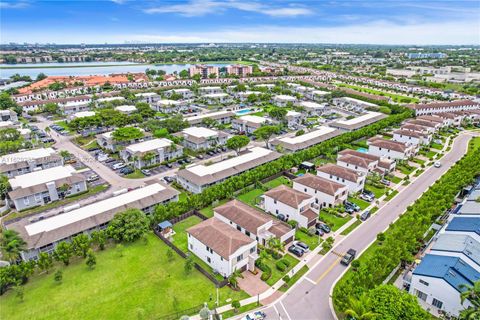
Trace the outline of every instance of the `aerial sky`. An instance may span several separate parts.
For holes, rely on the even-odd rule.
[[[128,41],[153,43],[220,42],[258,42],[313,43],[386,44],[439,44],[480,45],[480,0],[467,1],[449,0],[437,1],[409,0],[339,0],[335,1],[321,0],[175,0],[95,0],[67,1],[0,0],[0,43],[16,42],[69,44],[88,43],[124,43]]]

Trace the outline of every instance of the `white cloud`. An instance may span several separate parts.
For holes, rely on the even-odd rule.
[[[0,9],[21,9],[25,8],[29,6],[29,3],[26,1],[20,1],[16,2],[0,2]]]
[[[110,0],[113,2],[117,4],[123,4],[127,2],[129,0]]]
[[[311,10],[306,8],[290,6],[286,7],[279,7],[257,2],[242,2],[235,0],[226,1],[206,0],[191,0],[190,2],[183,4],[178,4],[149,8],[143,11],[150,14],[161,13],[176,13],[188,17],[203,16],[209,14],[221,13],[229,9],[235,9],[248,12],[254,12],[276,17],[292,17],[312,14]]]

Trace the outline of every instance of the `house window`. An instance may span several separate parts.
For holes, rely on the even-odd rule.
[[[250,232],[249,231],[245,231],[245,234],[248,236],[250,236]]]
[[[420,279],[419,282],[424,285],[427,286],[429,286],[429,283],[425,281]]]
[[[237,225],[236,229],[239,231],[241,231],[242,228],[238,225]]]
[[[207,262],[210,263],[211,263],[211,258],[209,257],[207,257]]]
[[[307,188],[304,188],[304,192],[306,193],[307,192]]]
[[[193,246],[194,245],[190,244],[190,250],[193,250]]]
[[[25,205],[28,205],[29,204],[29,200],[28,197],[24,197],[26,198],[23,198],[23,201]]]
[[[41,201],[41,194],[35,194],[34,197],[35,197],[35,201],[37,202]]]
[[[279,214],[279,210],[277,209],[275,211],[277,216]]]
[[[256,251],[256,247],[253,247],[250,249],[250,253],[254,253]]]
[[[274,200],[274,204],[277,204],[277,200],[275,198]]]
[[[416,294],[418,298],[424,301],[426,301],[427,297],[427,294],[422,292],[418,290],[416,290]]]
[[[237,257],[237,262],[241,261],[242,259],[243,261],[243,254],[242,254]]]
[[[432,304],[432,305],[438,308],[439,309],[441,309],[443,305],[443,302],[438,300],[434,298],[433,297]]]

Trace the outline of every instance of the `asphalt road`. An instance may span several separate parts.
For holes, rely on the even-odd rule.
[[[394,221],[431,185],[457,161],[465,154],[471,137],[469,134],[461,134],[454,142],[451,151],[440,160],[442,167],[438,168],[431,167],[414,182],[403,189],[390,201],[380,209],[371,218],[361,225],[341,241],[321,260],[290,290],[277,301],[263,309],[269,320],[276,319],[308,320],[312,319],[331,320],[336,319],[331,310],[329,298],[333,287],[347,269],[339,263],[341,257],[348,249],[353,248],[359,253],[366,249],[376,238],[377,234],[387,229],[390,223]]]

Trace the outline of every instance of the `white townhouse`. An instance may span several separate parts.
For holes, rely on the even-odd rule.
[[[289,110],[286,115],[286,118],[288,127],[290,127],[294,128],[299,126],[305,118],[305,115],[302,113],[290,110]]]
[[[194,151],[205,150],[225,145],[229,137],[228,133],[207,128],[201,127],[191,127],[184,129],[180,132],[175,134],[177,136],[183,138],[181,143],[185,147],[194,150]]]
[[[365,183],[366,179],[366,174],[352,169],[347,168],[334,164],[326,164],[317,168],[317,176],[342,184],[347,186],[350,194],[360,193],[364,188]]]
[[[155,111],[169,114],[172,113],[178,113],[185,110],[188,110],[188,104],[186,101],[178,100],[160,99],[162,100],[159,100],[151,106]]]
[[[327,207],[333,207],[342,204],[348,198],[348,186],[317,176],[308,173],[293,180],[293,188],[297,190],[313,196],[315,199],[315,204],[319,205],[319,209]]]
[[[129,162],[133,163],[134,167],[140,169],[147,167],[156,165],[166,161],[169,161],[177,158],[183,155],[183,147],[175,145],[170,139],[162,138],[155,139],[149,140],[127,146],[125,149],[120,151],[120,155],[125,162],[129,163]]]
[[[384,138],[373,137],[367,141],[368,147],[368,153],[379,157],[384,158],[396,160],[406,160],[415,156],[418,146],[413,144],[408,144],[401,142],[390,140],[382,139]]]
[[[346,120],[340,120],[329,124],[329,126],[346,131],[353,131],[369,125],[374,123],[387,117],[385,114],[377,112],[370,112],[370,111],[360,116]]]
[[[255,262],[258,257],[257,251],[257,242],[234,228],[214,217],[213,217],[187,229],[188,249],[190,251],[207,264],[216,272],[227,278],[237,270],[242,271],[248,270],[253,271],[255,268]]]
[[[75,170],[72,166],[57,166],[54,167],[21,175],[18,175],[8,181],[13,190],[8,193],[9,197],[13,202],[17,211],[39,206],[55,201],[67,196],[73,195],[87,191],[86,178]]]
[[[242,91],[235,93],[235,96],[239,98],[242,102],[247,100],[249,96],[253,95],[256,96],[262,95],[263,93],[259,91],[250,91],[246,90],[248,91]]]
[[[96,113],[93,111],[82,111],[80,112],[74,113],[69,116],[68,119],[70,121],[75,120],[73,119],[78,119],[87,117],[91,117],[95,116]]]
[[[285,107],[289,103],[295,104],[297,102],[297,98],[292,96],[286,95],[276,95],[272,98],[272,102],[276,105],[280,107]]]
[[[275,86],[275,84],[258,84],[254,86],[256,87],[254,88],[266,88],[268,90],[272,90]]]
[[[358,111],[363,111],[366,107],[378,108],[378,105],[361,100],[353,98],[347,97],[342,97],[338,98],[334,98],[333,101],[334,105],[339,108],[347,110]]]
[[[229,103],[232,101],[232,97],[228,94],[224,93],[214,93],[210,94],[206,94],[201,97],[206,101],[207,104],[222,104]]]
[[[121,105],[114,108],[114,110],[116,110],[122,113],[127,114],[131,114],[138,111],[136,107],[133,105]]]
[[[252,115],[245,115],[233,120],[232,123],[232,128],[238,131],[239,132],[247,134],[253,134],[254,131],[262,126],[267,124],[271,122],[269,118]]]
[[[422,126],[425,127],[428,133],[432,133],[432,134],[441,129],[442,126],[443,125],[437,122],[433,122],[425,120],[416,119],[412,119],[407,121],[406,120],[405,124],[409,124]]]
[[[89,111],[90,110],[91,100],[87,101],[68,101],[64,103],[58,105],[60,109],[63,114],[68,116],[69,115],[79,112]]]
[[[34,149],[11,154],[0,157],[0,174],[6,175],[8,178],[12,178],[16,176],[36,171],[47,169],[52,167],[63,166],[63,157],[57,154],[56,151],[51,148],[41,148],[39,149]]]
[[[193,193],[201,193],[205,188],[221,182],[228,178],[242,173],[256,167],[274,160],[280,157],[279,153],[260,147],[254,147],[247,150],[238,156],[208,165],[200,164],[193,165],[178,171],[176,179],[179,184],[185,189]]]
[[[477,271],[480,272],[480,242],[476,240],[468,234],[452,234],[444,233],[439,235],[435,238],[432,246],[427,251],[428,254],[445,256],[458,257]]]
[[[441,124],[440,128],[444,128],[450,126],[452,121],[451,120],[442,118],[439,114],[434,114],[436,115],[424,115],[416,117],[417,120],[422,120],[429,121],[435,123],[439,123]],[[463,112],[458,112],[461,113]]]
[[[316,129],[298,136],[286,137],[274,139],[269,144],[274,147],[280,146],[286,152],[293,152],[305,149],[337,136],[341,134],[341,131],[330,127],[322,126],[316,127]]]
[[[18,118],[17,113],[12,110],[10,110],[6,109],[8,110],[0,110],[0,121],[10,121],[14,123],[18,122]]]
[[[337,164],[343,167],[356,170],[357,171],[361,171],[366,173],[375,172],[382,174],[395,171],[396,166],[396,161],[392,159],[383,158],[367,153],[349,149],[346,149],[339,152],[337,158]],[[358,164],[358,168],[354,167]]]
[[[123,101],[127,100],[123,97],[121,96],[113,96],[115,97],[110,97],[100,98],[96,100],[95,101],[97,107],[101,107],[102,106],[106,103],[117,101]]]
[[[327,91],[317,90],[311,90],[313,91],[308,91],[305,95],[305,97],[314,101],[322,101],[331,93]]]
[[[111,152],[117,152],[122,148],[128,145],[133,144],[147,140],[151,139],[152,135],[150,132],[146,132],[142,129],[138,129],[143,133],[143,137],[135,139],[128,141],[118,141],[114,139],[113,135],[113,131],[106,132],[98,135],[96,140],[98,144],[101,148],[105,149]]]
[[[461,311],[473,305],[468,299],[462,303],[460,296],[465,289],[461,286],[473,286],[474,283],[480,280],[480,273],[463,260],[462,258],[450,256],[427,254],[422,259],[420,263],[413,272],[410,282],[409,292],[417,297],[421,302],[446,313],[452,316],[458,316]]]
[[[161,96],[158,94],[154,92],[147,92],[143,93],[139,93],[135,94],[136,99],[141,102],[145,102],[149,104],[154,104],[161,99]]]
[[[457,127],[461,125],[463,120],[464,116],[459,114],[453,113],[439,113],[435,115],[439,117],[442,119],[446,122],[447,122],[448,126],[455,126]],[[468,112],[472,112],[474,111],[470,111]]]
[[[170,97],[174,94],[177,94],[182,96],[182,99],[190,99],[194,97],[194,96],[193,92],[189,89],[185,88],[182,88],[178,89],[174,89],[165,91],[165,95],[166,97]]]
[[[299,191],[284,185],[281,185],[268,191],[262,196],[263,200],[263,204],[261,207],[267,212],[277,216],[281,214],[285,217],[286,221],[292,220],[297,221],[300,227],[308,228],[313,226],[317,223],[319,205],[315,203],[315,198],[311,195]]]
[[[307,113],[312,116],[320,116],[326,114],[330,112],[330,108],[327,103],[320,104],[315,102],[307,101],[302,101],[297,105],[304,108]]]
[[[450,102],[439,102],[427,104],[422,104],[412,105],[408,106],[415,111],[416,116],[424,115],[428,115],[440,113],[460,111],[471,110],[480,110],[480,104],[471,100],[457,100]]]
[[[198,90],[198,91],[200,95],[215,94],[223,93],[224,92],[222,88],[218,86],[208,86],[204,87],[200,87]]]
[[[208,118],[212,119],[216,121],[221,124],[229,124],[234,116],[235,116],[235,113],[230,111],[218,111],[216,112],[206,113],[195,116],[187,117],[183,118],[191,125],[197,125],[202,123],[203,119]]]
[[[395,130],[393,133],[393,139],[391,140],[403,143],[407,145],[413,145],[418,146],[423,145],[427,145],[430,143],[431,139],[431,135],[428,135],[421,132],[407,130],[403,130],[399,129],[401,130]]]
[[[97,201],[70,211],[64,210],[64,212],[48,217],[44,217],[42,213],[13,221],[5,225],[6,229],[11,229],[17,231],[26,242],[26,250],[21,253],[22,259],[25,261],[36,259],[41,252],[52,253],[60,241],[68,241],[74,236],[80,234],[89,234],[93,231],[105,229],[116,213],[123,212],[127,208],[132,208],[139,209],[148,214],[152,212],[157,205],[161,204],[165,204],[171,201],[178,201],[179,192],[171,187],[158,183],[148,183],[144,187],[135,189],[130,191],[109,197],[103,200]]]

